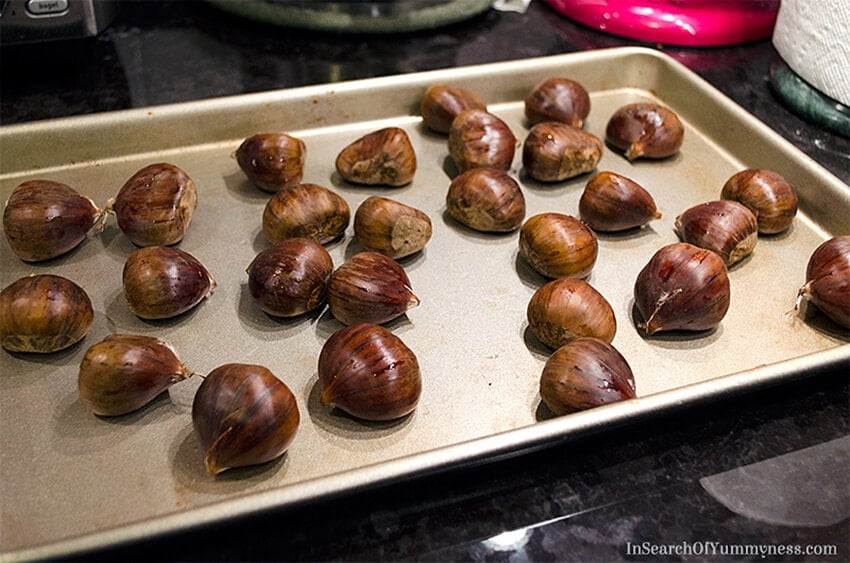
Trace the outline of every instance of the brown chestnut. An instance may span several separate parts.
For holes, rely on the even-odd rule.
[[[356,211],[353,223],[355,235],[366,250],[379,252],[395,259],[406,257],[423,249],[432,236],[432,226],[430,218],[422,211],[393,199],[377,196],[370,196],[359,205]]]
[[[325,303],[328,282],[333,271],[333,261],[327,250],[318,243],[310,239],[292,238],[280,242],[261,252],[255,257],[247,268],[249,292],[263,311],[272,316],[285,317],[293,317],[316,309]]]
[[[624,176],[608,171],[602,171],[592,176],[587,183],[579,201],[579,214],[582,221],[596,231],[605,232],[617,232],[640,227],[652,220],[659,219],[661,215],[652,196],[636,182]]]
[[[273,193],[279,191],[287,186],[300,183],[302,179],[306,155],[306,144],[300,139],[284,133],[258,133],[247,138],[241,143],[236,152],[236,159],[240,168],[254,185],[265,191]]]
[[[553,182],[565,180],[592,171],[597,165],[603,153],[603,144],[599,138],[590,133],[560,122],[549,121],[535,124],[528,133],[523,146],[522,159],[525,172],[533,179],[543,182]]]
[[[529,327],[539,340],[551,348],[556,349],[574,339],[586,336],[594,337],[609,343],[613,340],[616,333],[616,321],[613,309],[601,293],[584,280],[573,278],[560,278],[549,282],[539,288],[533,295],[528,304],[527,315]]]
[[[4,349],[14,352],[50,353],[65,349],[79,341],[87,334],[93,323],[94,315],[91,301],[84,289],[65,277],[49,274],[40,274],[20,278],[0,291],[0,343]]]
[[[716,252],[724,261],[727,266],[734,264],[750,254],[756,246],[758,239],[757,220],[754,214],[745,206],[735,201],[727,200],[718,200],[700,204],[689,208],[675,219],[674,228],[682,241]]]
[[[21,184],[13,190],[4,208],[3,219],[4,232],[12,250],[21,260],[32,262],[47,260],[64,254],[80,245],[87,237],[100,232],[104,227],[108,215],[98,208],[91,199],[82,195],[66,184],[48,180],[31,180]]]
[[[197,391],[192,405],[192,422],[205,455],[205,465],[209,474],[216,475],[228,469],[265,463],[283,455],[295,438],[300,421],[300,415],[296,399],[290,388],[266,367],[252,364],[230,363],[218,367],[206,376]]]
[[[615,147],[624,151],[625,157],[629,160],[640,158],[666,158],[680,151],[684,136],[684,128],[676,113],[670,109],[653,102],[641,102],[623,105],[611,116],[606,127],[606,140]]]
[[[796,192],[783,176],[770,170],[750,168],[737,172],[726,181],[721,191],[721,198],[736,201],[748,207],[756,217],[758,222],[758,232],[764,234],[775,234],[787,230],[791,225],[798,209],[798,200]]]
[[[516,147],[516,139],[509,127],[502,119],[482,109],[470,109],[459,114],[453,121],[449,132],[448,141],[449,153],[459,172],[486,166],[508,171],[513,161]]]
[[[350,208],[343,198],[329,189],[314,183],[303,183],[289,186],[274,194],[266,204],[262,217],[262,229],[265,237],[270,243],[274,244],[290,238],[308,238],[324,244],[340,237],[344,232],[350,221]]]
[[[321,402],[325,406],[338,408],[357,418],[373,421],[385,421],[394,420],[409,414],[416,408],[421,395],[422,385],[420,369],[416,355],[399,337],[379,325],[364,323],[337,330],[324,344],[318,360],[318,377],[322,387]]]
[[[581,129],[590,111],[591,104],[588,92],[579,82],[565,77],[550,77],[537,84],[526,97],[524,101],[525,115],[528,121],[532,125],[545,121],[557,121]]]
[[[525,217],[526,210],[525,197],[518,183],[505,171],[490,167],[477,167],[460,174],[452,180],[446,198],[447,213],[456,220],[473,229],[484,232],[511,232],[520,227]]]
[[[479,109],[486,110],[486,103],[475,93],[467,89],[443,84],[435,84],[427,88],[420,104],[420,112],[426,127],[438,133],[448,133],[455,117],[464,111],[470,109]]]
[[[78,379],[78,386],[81,402],[92,412],[101,416],[117,416],[135,411],[148,404],[171,386],[193,375],[180,360],[172,348],[160,339],[148,336],[127,334],[113,334],[88,349],[80,365]]]
[[[367,134],[348,145],[337,155],[335,167],[341,177],[352,183],[368,185],[384,185],[394,187],[404,186],[412,181],[416,171],[417,163],[415,151],[408,135],[403,129],[396,127],[388,127]]]
[[[541,275],[551,278],[569,277],[582,278],[587,277],[595,264],[598,254],[598,242],[596,234],[579,220],[572,216],[550,212],[535,215],[528,219],[520,230],[519,243],[519,254]]]
[[[195,183],[186,172],[174,165],[167,163],[158,163],[146,166],[134,174],[122,187],[115,198],[108,203],[107,209],[115,213],[119,227],[132,243],[138,246],[172,245],[182,241],[191,223],[198,199]]]
[[[842,235],[828,239],[818,246],[812,253],[807,264],[806,273],[806,283],[798,290],[798,300],[803,299],[813,304],[829,318],[844,328],[850,328],[850,235]]]
[[[678,330],[689,331],[703,331],[716,327],[727,313],[730,303],[730,285],[725,263],[715,252],[686,243],[681,242],[666,245],[657,251],[639,273],[634,286],[635,305],[641,318],[637,326],[649,335],[662,331]]]
[[[128,257],[123,268],[122,281],[125,297],[129,308],[138,317],[151,320],[171,318],[190,310],[211,294],[216,284],[205,267],[194,256],[180,249],[166,246],[154,246],[138,249]]]
[[[328,287],[328,305],[333,316],[343,324],[352,325],[365,322],[380,324],[393,320],[419,304],[419,299],[412,291],[410,281],[404,269],[399,263],[385,255],[376,252],[366,251],[357,253],[337,268],[331,276]]]
[[[556,415],[563,415],[629,399],[636,397],[634,376],[630,367],[620,352],[609,343],[592,337],[580,337],[557,349],[547,361],[542,372],[540,382],[540,395],[545,405]]]

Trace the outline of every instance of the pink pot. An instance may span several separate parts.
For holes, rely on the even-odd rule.
[[[648,42],[686,46],[712,46],[729,45],[765,39],[771,36],[779,7],[779,0],[545,0],[551,7],[560,13],[582,24],[607,33]]]

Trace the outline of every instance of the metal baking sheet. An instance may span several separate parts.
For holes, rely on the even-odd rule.
[[[166,161],[184,168],[199,186],[199,206],[182,247],[206,264],[218,285],[211,297],[190,313],[171,321],[145,322],[129,313],[121,289],[121,265],[134,249],[111,218],[105,231],[64,257],[41,264],[24,264],[2,243],[2,286],[30,273],[55,272],[81,283],[94,302],[95,323],[82,344],[52,355],[0,354],[0,545],[5,558],[49,557],[299,502],[522,451],[711,398],[809,374],[849,361],[848,333],[820,320],[805,321],[793,310],[810,252],[830,235],[849,233],[850,188],[698,77],[664,54],[641,48],[621,48],[271,92],[4,127],[0,129],[3,156],[0,190],[4,201],[16,184],[41,177],[66,182],[103,206],[129,176],[148,163]],[[529,334],[524,310],[533,292],[545,281],[517,257],[517,234],[485,235],[464,228],[446,216],[444,199],[452,174],[445,137],[425,131],[417,112],[422,91],[432,83],[450,83],[476,90],[522,139],[526,135],[522,99],[539,80],[556,75],[573,77],[591,91],[592,109],[585,128],[603,138],[607,118],[623,103],[654,99],[676,110],[687,128],[681,153],[669,160],[630,162],[607,148],[597,170],[611,170],[634,178],[653,194],[664,216],[637,233],[600,237],[599,259],[588,280],[611,302],[619,322],[615,343],[635,372],[638,399],[559,418],[544,417],[538,394],[539,376],[549,352]],[[425,383],[416,413],[394,424],[365,424],[321,407],[318,400],[316,364],[323,341],[341,325],[327,313],[277,321],[261,313],[246,291],[246,266],[266,244],[261,232],[261,212],[269,196],[247,183],[232,154],[243,138],[260,131],[284,131],[304,139],[308,147],[304,180],[326,185],[344,197],[353,211],[371,193],[392,197],[427,212],[433,221],[433,238],[421,254],[402,261],[422,304],[389,326],[418,354]],[[76,390],[77,368],[87,347],[114,332],[149,334],[167,340],[190,368],[203,374],[228,361],[265,364],[295,391],[303,418],[296,439],[282,460],[208,477],[191,423],[191,403],[200,378],[182,381],[148,407],[120,418],[98,418],[84,409]],[[798,188],[802,209],[788,234],[761,238],[752,257],[730,270],[733,303],[718,329],[705,334],[641,337],[634,326],[632,288],[637,273],[659,246],[676,241],[672,220],[688,206],[719,197],[720,186],[734,172],[749,166],[775,169]],[[420,163],[413,184],[399,189],[354,187],[340,180],[332,168],[337,152],[359,136],[389,124],[403,127],[411,136]],[[588,176],[546,186],[524,178],[518,149],[512,171],[524,188],[529,215],[552,210],[577,215],[577,200]],[[327,245],[337,265],[359,249],[350,226],[343,240]]]

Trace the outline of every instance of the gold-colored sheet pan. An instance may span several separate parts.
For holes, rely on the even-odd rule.
[[[187,171],[199,188],[199,206],[182,247],[206,265],[218,284],[213,294],[192,312],[171,321],[145,322],[128,312],[121,290],[122,263],[134,249],[111,218],[105,231],[68,255],[42,264],[21,263],[2,240],[2,286],[30,273],[55,272],[79,282],[90,294],[96,311],[93,329],[81,344],[52,355],[0,354],[0,547],[7,559],[58,555],[307,500],[534,448],[650,415],[849,363],[848,333],[819,317],[804,321],[793,309],[810,251],[831,235],[850,233],[850,188],[697,76],[664,54],[641,48],[622,48],[317,86],[1,127],[1,198],[26,179],[43,178],[65,182],[103,205],[137,169],[152,162],[172,162]],[[452,174],[445,137],[424,130],[417,108],[424,89],[432,83],[451,83],[477,91],[522,140],[525,134],[522,99],[539,80],[556,75],[573,77],[591,91],[592,109],[585,128],[603,138],[607,119],[621,104],[654,99],[676,110],[687,130],[681,153],[667,160],[629,162],[607,147],[597,170],[612,170],[635,179],[653,194],[664,217],[636,233],[600,237],[600,257],[588,280],[613,304],[619,327],[614,343],[634,369],[639,399],[558,418],[545,417],[538,395],[539,376],[549,352],[529,334],[524,314],[528,299],[544,281],[517,257],[517,234],[485,235],[464,228],[446,216],[444,199]],[[262,314],[247,293],[245,267],[266,244],[261,231],[261,212],[269,196],[249,184],[232,156],[241,139],[261,131],[283,131],[302,138],[308,146],[304,180],[332,187],[354,208],[369,195],[379,193],[426,211],[433,223],[433,237],[423,252],[402,261],[422,304],[389,326],[418,355],[425,380],[421,402],[413,415],[392,424],[363,424],[319,405],[316,366],[322,343],[341,325],[325,312],[282,322]],[[265,364],[295,391],[303,417],[298,436],[283,459],[261,466],[208,477],[191,423],[191,402],[201,379],[185,380],[138,413],[112,419],[95,417],[82,406],[76,390],[77,368],[87,347],[114,332],[152,334],[169,342],[190,368],[203,374],[228,361]],[[731,174],[745,167],[768,167],[784,175],[800,192],[800,212],[790,233],[760,239],[753,256],[731,269],[732,305],[720,327],[705,334],[641,337],[634,325],[632,289],[638,271],[660,245],[676,241],[672,220],[688,206],[719,197],[720,187]],[[411,136],[420,163],[413,183],[399,189],[354,187],[339,179],[332,166],[340,149],[363,134],[388,125],[402,126]],[[523,176],[519,149],[512,171],[524,188],[529,215],[552,210],[575,215],[586,176],[546,186]],[[337,265],[359,249],[350,226],[344,238],[327,246]]]

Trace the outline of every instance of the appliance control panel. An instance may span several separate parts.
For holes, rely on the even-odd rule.
[[[0,44],[28,43],[87,37],[95,36],[107,26],[113,18],[117,7],[117,2],[110,0],[0,0]]]

